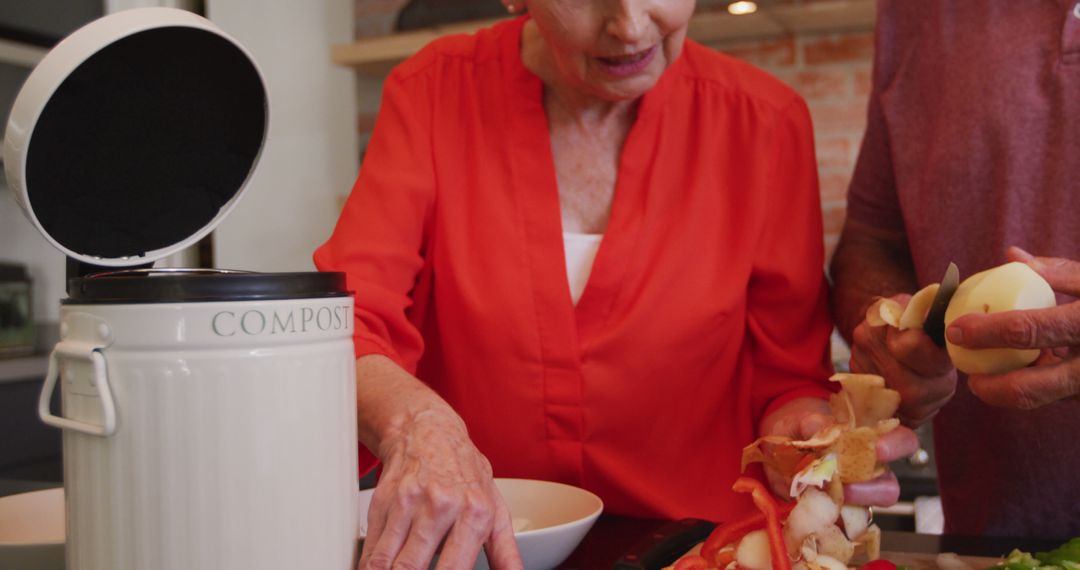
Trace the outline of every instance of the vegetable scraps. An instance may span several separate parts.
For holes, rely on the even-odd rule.
[[[758,479],[739,477],[732,490],[750,495],[759,512],[744,518],[718,525],[697,552],[690,552],[669,569],[675,570],[845,570],[857,551],[865,551],[869,560],[876,560],[880,552],[880,529],[871,523],[868,508],[844,504],[843,484],[866,481],[884,474],[886,467],[877,462],[876,443],[878,437],[900,425],[895,415],[900,402],[899,393],[886,387],[882,376],[861,374],[836,374],[830,379],[841,384],[841,391],[830,398],[830,407],[835,421],[809,439],[800,441],[781,436],[763,436],[743,449],[742,468],[757,462],[767,465],[791,482],[789,493],[794,500],[779,500]],[[1035,570],[1007,568],[1001,570]]]

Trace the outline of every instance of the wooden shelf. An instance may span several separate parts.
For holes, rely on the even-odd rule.
[[[691,21],[687,35],[702,44],[710,44],[776,37],[798,34],[868,30],[874,28],[875,14],[875,0],[832,0],[800,4],[780,5],[764,8],[753,14],[736,16],[723,12],[707,12],[696,14]],[[471,33],[498,20],[486,20],[469,22],[358,40],[354,42],[332,46],[331,59],[336,64],[354,68],[360,73],[373,76],[385,75],[393,66],[410,56],[432,40],[447,34]]]
[[[0,384],[24,381],[41,381],[45,376],[47,371],[49,358],[48,354],[34,354],[30,355],[0,359]]]
[[[4,63],[23,67],[32,68],[43,58],[49,49],[38,46],[21,42],[0,38],[0,63]]]

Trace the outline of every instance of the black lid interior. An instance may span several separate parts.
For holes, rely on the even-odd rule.
[[[212,270],[170,273],[168,269],[126,272],[108,275],[96,275],[70,280],[68,289],[69,297],[62,304],[118,304],[258,301],[344,297],[349,295],[344,272],[236,273],[219,273]]]
[[[26,185],[31,208],[48,235],[73,252],[104,258],[138,256],[179,243],[205,227],[217,216],[221,208],[242,188],[259,155],[266,130],[267,97],[257,69],[244,52],[228,40],[207,30],[185,27],[161,27],[126,36],[93,54],[69,75],[50,98],[35,125],[27,150]]]

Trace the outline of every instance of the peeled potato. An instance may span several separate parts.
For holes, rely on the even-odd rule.
[[[1019,262],[1012,262],[973,275],[962,282],[950,302],[945,315],[946,328],[960,316],[972,313],[993,313],[1012,310],[1035,309],[1053,307],[1056,303],[1055,294],[1047,282],[1037,273],[1028,266]],[[948,353],[956,368],[968,374],[997,374],[1019,369],[1033,362],[1041,352],[1037,349],[1023,349],[999,348],[974,350],[960,347],[946,341]]]

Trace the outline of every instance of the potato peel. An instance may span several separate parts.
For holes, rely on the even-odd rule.
[[[880,556],[881,534],[880,528],[875,524],[871,524],[863,534],[856,539],[855,543],[865,548],[869,560],[877,560]]]
[[[867,323],[873,327],[888,325],[898,328],[903,311],[903,307],[894,300],[886,298],[880,298],[868,307],[865,317]]]
[[[772,435],[760,437],[743,449],[740,471],[745,471],[746,467],[753,463],[760,462],[781,472],[785,472],[785,468],[790,462],[798,463],[802,459],[801,454],[796,458],[789,457],[792,450],[791,443],[791,438],[785,436]]]
[[[877,466],[876,444],[877,434],[875,430],[865,427],[861,427],[844,432],[832,449],[838,459],[838,473],[843,483],[854,483],[867,481],[873,479]]]
[[[839,438],[847,426],[840,424],[833,424],[824,428],[818,432],[811,438],[807,440],[797,441],[792,441],[791,446],[802,449],[822,449],[833,445]]]
[[[843,389],[850,401],[851,407],[850,412],[854,418],[856,427],[874,427],[881,421],[895,416],[900,404],[900,395],[897,391],[886,388],[884,380],[881,376],[865,374],[848,374],[840,373],[832,376],[830,380],[841,383]]]
[[[846,425],[850,428],[856,427],[854,409],[850,397],[847,392],[843,391],[833,394],[830,398],[830,407],[834,418],[838,424]]]
[[[880,420],[874,428],[878,435],[883,435],[891,431],[900,425],[900,420],[896,417]]]
[[[935,297],[940,287],[939,283],[933,283],[916,292],[911,298],[904,309],[898,321],[898,327],[901,330],[914,329],[922,329],[925,323],[925,320]]]
[[[741,471],[745,471],[746,467],[753,463],[760,462],[774,470],[785,478],[791,478],[799,471],[799,467],[810,453],[794,446],[790,438],[782,436],[763,436],[743,449],[741,465]]]

